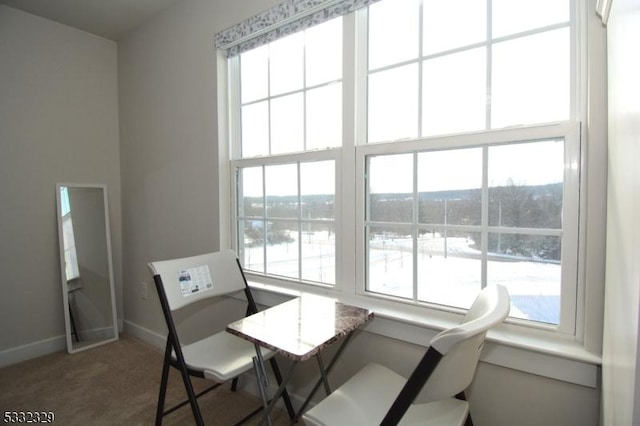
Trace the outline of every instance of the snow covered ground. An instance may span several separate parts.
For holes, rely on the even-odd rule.
[[[446,238],[447,255],[444,254],[445,238],[429,236],[418,241],[416,294],[418,300],[450,306],[466,308],[472,303],[481,287],[481,261],[479,252],[471,247],[474,242],[465,238]],[[559,322],[561,268],[559,264],[539,262],[526,259],[502,258],[492,256],[487,262],[487,282],[504,284],[509,290],[512,300],[512,308],[509,316],[554,324]],[[396,239],[377,239],[370,242],[368,267],[369,291],[413,299],[413,266],[412,239]],[[333,283],[335,278],[335,235],[322,232],[304,234],[302,241],[302,256],[301,267],[303,280]],[[298,240],[292,232],[292,242],[268,246],[267,273],[298,279]],[[244,265],[246,269],[264,272],[263,247],[246,247]]]

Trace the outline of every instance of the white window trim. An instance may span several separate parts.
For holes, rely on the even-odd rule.
[[[589,102],[581,102],[585,110],[578,113],[587,119],[581,140],[582,148],[580,185],[588,188],[588,195],[581,197],[580,206],[578,279],[585,282],[578,290],[577,303],[584,308],[577,313],[575,336],[551,335],[539,330],[530,330],[525,334],[520,327],[504,324],[490,331],[487,338],[488,342],[482,356],[483,361],[525,372],[580,385],[599,388],[599,370],[601,365],[602,305],[604,294],[604,233],[606,190],[606,163],[606,115],[603,111],[606,105],[605,62],[606,51],[605,32],[595,14],[591,13],[593,0],[577,0],[578,23],[576,29],[589,44],[588,55],[586,44],[576,49],[582,66],[589,71],[580,77],[578,93],[589,93]],[[337,259],[344,263],[338,270],[336,287],[309,286],[298,283],[293,286],[286,282],[260,277],[258,281],[249,275],[250,285],[256,290],[257,302],[269,307],[305,292],[330,296],[369,307],[376,312],[376,319],[365,329],[369,332],[412,343],[425,345],[431,334],[450,325],[456,320],[448,313],[433,311],[426,313],[424,308],[396,304],[368,297],[364,300],[353,294],[343,294],[341,284],[355,279],[356,253],[342,253],[343,244],[337,243]],[[228,72],[225,51],[217,50],[218,121],[218,139],[220,247],[233,247],[232,195],[234,191],[230,176],[230,122],[238,117],[228,117]],[[356,171],[344,172],[341,163],[355,164],[355,148],[338,159],[338,178],[346,182],[348,188],[355,188]],[[342,232],[342,242],[355,247],[355,233]],[[337,218],[337,229],[353,229],[355,224]],[[344,56],[350,60],[363,60],[355,57],[352,46],[345,46]],[[348,114],[352,114],[347,123],[362,122],[354,117],[363,112],[350,107]],[[345,124],[344,131],[352,136],[356,131]],[[356,19],[354,13],[344,19]],[[590,237],[586,238],[586,229],[590,229]]]
[[[365,160],[368,155],[390,154],[425,150],[428,144],[428,149],[438,150],[518,142],[552,139],[564,139],[566,163],[570,165],[565,172],[563,198],[563,216],[571,218],[578,217],[581,187],[578,164],[581,156],[580,125],[572,121],[554,124],[502,130],[493,130],[479,133],[431,138],[400,143],[384,143],[363,145],[357,148],[356,163],[356,176],[365,176]],[[573,302],[577,299],[576,288],[562,284],[561,288],[562,314],[559,327],[548,327],[555,332],[573,336],[576,330],[576,307]],[[564,264],[578,265],[578,238],[579,230],[578,223],[564,221],[562,229],[563,240],[561,257]],[[365,245],[361,243],[356,245],[356,294],[374,298],[390,299],[394,298],[365,291]],[[365,223],[365,197],[357,197],[353,210],[356,214],[356,224]],[[562,283],[577,283],[579,278],[575,269],[562,267]],[[364,227],[356,226],[356,241],[365,241]],[[365,179],[358,179],[356,193],[365,194]],[[527,322],[512,320],[523,325],[543,329],[547,327]]]

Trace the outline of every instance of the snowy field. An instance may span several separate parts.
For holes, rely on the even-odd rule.
[[[417,277],[416,292],[418,300],[456,307],[468,308],[481,287],[481,266],[480,253],[471,247],[472,241],[462,238],[446,238],[447,256],[444,252],[445,239],[441,237],[426,237],[418,241]],[[561,266],[557,264],[510,258],[498,261],[493,255],[487,263],[487,282],[504,284],[509,290],[512,300],[512,308],[509,316],[554,324],[558,324],[559,319]],[[381,240],[377,239],[370,242],[368,275],[369,279],[369,291],[412,299],[414,294],[412,239],[395,239]],[[304,235],[302,241],[302,258],[301,267],[303,280],[333,283],[335,278],[335,242],[333,234],[317,232]],[[295,237],[293,242],[269,245],[266,273],[298,279],[298,242]],[[264,252],[262,247],[245,247],[245,269],[264,272]]]

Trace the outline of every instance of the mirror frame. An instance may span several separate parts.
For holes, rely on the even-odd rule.
[[[87,184],[65,183],[56,183],[56,211],[58,230],[59,253],[61,272],[61,277],[67,348],[68,353],[78,352],[118,340],[119,334],[116,306],[115,291],[111,242],[111,234],[109,216],[109,208],[106,184]],[[111,305],[111,320],[113,328],[113,335],[100,340],[90,341],[85,344],[74,345],[69,305],[69,294],[66,272],[66,264],[64,252],[62,207],[61,190],[62,187],[77,188],[97,189],[102,191],[104,210],[104,216],[107,258],[108,264],[110,305]]]

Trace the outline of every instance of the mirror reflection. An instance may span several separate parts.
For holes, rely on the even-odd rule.
[[[95,185],[57,184],[58,223],[63,299],[65,310],[67,349],[71,353],[118,339],[118,334],[115,301],[106,186]]]

